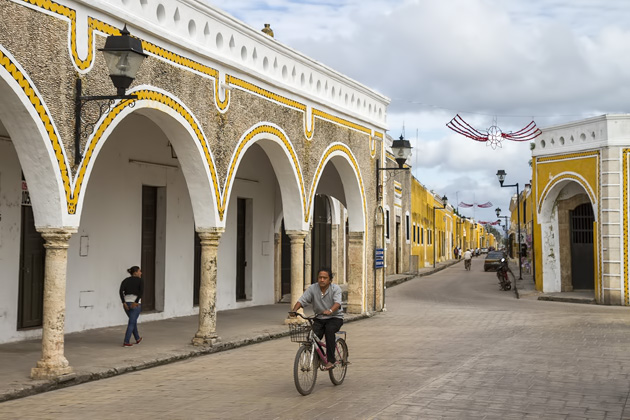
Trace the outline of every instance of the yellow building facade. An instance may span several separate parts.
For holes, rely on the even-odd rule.
[[[535,278],[537,288],[545,292],[567,292],[575,290],[590,290],[598,303],[628,305],[628,258],[627,254],[628,232],[628,161],[630,154],[630,114],[603,116],[548,128],[536,140],[532,164],[533,173],[532,182],[533,229]]]

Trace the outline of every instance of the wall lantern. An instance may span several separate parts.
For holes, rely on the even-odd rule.
[[[147,56],[143,50],[141,41],[131,36],[125,25],[120,34],[107,37],[104,48],[98,50],[103,52],[109,72],[110,77],[117,91],[117,95],[107,96],[82,96],[82,80],[77,77],[76,86],[75,125],[75,165],[82,160],[81,145],[81,139],[86,138],[92,133],[96,124],[104,113],[118,100],[137,100],[137,95],[125,95],[126,91],[135,78],[142,62]],[[84,115],[84,106],[91,101],[101,101],[98,105],[98,115],[92,114],[88,117]]]
[[[381,196],[383,187],[381,184],[379,175],[380,171],[407,170],[404,166],[405,162],[411,155],[412,148],[410,142],[404,139],[402,133],[400,138],[392,142],[391,148],[396,161],[398,163],[398,167],[394,168],[380,167],[380,159],[376,159],[376,182],[377,188],[376,190],[377,200],[381,199]]]
[[[411,155],[412,148],[410,143],[408,140],[404,139],[402,133],[400,138],[392,142],[391,148],[395,157],[396,162],[398,163],[399,167],[398,169],[404,169],[404,165],[406,161]]]

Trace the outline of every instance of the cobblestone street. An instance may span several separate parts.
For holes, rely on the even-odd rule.
[[[351,363],[345,383],[336,388],[322,371],[311,396],[301,397],[295,389],[292,376],[293,358],[298,345],[284,338],[7,402],[0,404],[0,419],[66,419],[123,417],[173,419],[218,418],[425,419],[455,418],[472,419],[630,419],[630,410],[628,406],[630,359],[630,315],[628,308],[539,301],[533,297],[516,300],[513,292],[500,292],[494,272],[483,273],[483,259],[474,259],[472,271],[465,272],[461,263],[432,275],[412,280],[387,290],[387,311],[371,318],[346,325]]]

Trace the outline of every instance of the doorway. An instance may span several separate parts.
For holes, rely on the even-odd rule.
[[[157,224],[157,208],[158,188],[151,186],[142,186],[142,216],[141,251],[141,261],[142,277],[144,281],[144,292],[142,298],[142,311],[151,311],[155,310],[155,289],[156,267]]]
[[[24,189],[21,210],[21,230],[20,263],[18,313],[18,329],[41,327],[43,318],[43,307],[45,254],[44,241],[40,233],[36,231],[33,212],[28,197],[28,191]]]
[[[315,200],[312,235],[311,274],[310,283],[316,282],[317,270],[322,267],[331,267],[331,248],[332,226],[332,218],[330,204],[328,197],[317,193]]]
[[[282,221],[281,228],[281,295],[291,294],[291,246],[290,239],[285,230],[284,221]]]
[[[591,290],[594,289],[594,263],[593,232],[594,214],[590,203],[586,203],[578,206],[569,212],[570,219],[571,253],[571,263],[572,283],[573,289]]]
[[[247,292],[246,278],[247,256],[247,234],[248,224],[247,209],[248,199],[242,198],[237,198],[237,232],[236,255],[236,300],[240,301],[248,299]]]

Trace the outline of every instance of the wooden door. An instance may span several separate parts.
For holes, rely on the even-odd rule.
[[[21,210],[21,232],[20,265],[18,307],[18,329],[38,327],[42,325],[43,309],[44,277],[45,255],[44,240],[39,232],[36,232],[33,212],[30,204],[23,204]]]
[[[157,187],[147,186],[142,186],[142,227],[141,250],[141,269],[143,273],[144,287],[144,291],[142,299],[142,311],[151,311],[155,310],[155,288],[156,266],[157,214]]]
[[[594,217],[592,207],[590,203],[580,205],[570,212],[571,242],[571,269],[573,289],[594,289],[594,266],[593,229]]]
[[[246,221],[247,199],[237,198],[237,235],[236,258],[236,300],[246,300],[245,269],[247,264],[246,257]]]

